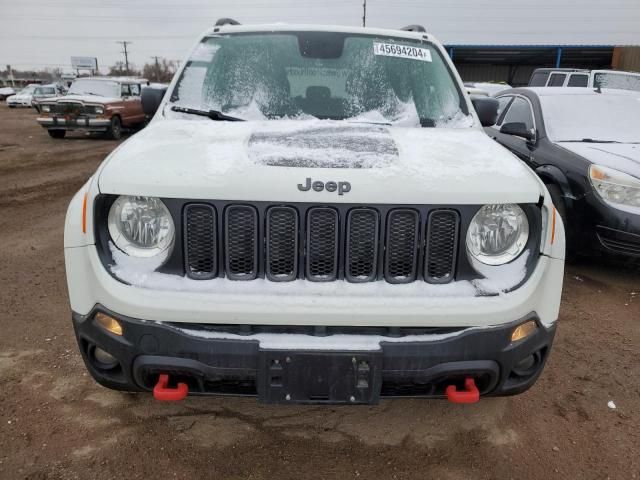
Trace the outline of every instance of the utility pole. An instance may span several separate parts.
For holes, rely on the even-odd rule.
[[[366,9],[367,5],[366,0],[363,0],[363,9],[362,26],[365,27],[366,27]]]
[[[159,56],[152,56],[151,58],[155,59],[155,81],[158,82],[160,81],[160,69],[159,62],[158,60]]]
[[[119,41],[115,43],[123,44],[123,49],[124,49],[122,53],[124,53],[125,59],[125,65],[126,73],[128,76],[129,72],[129,67],[128,56],[127,45],[131,44],[133,42],[127,41]]]

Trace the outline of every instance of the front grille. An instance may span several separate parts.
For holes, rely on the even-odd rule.
[[[430,213],[427,229],[427,243],[425,261],[425,278],[432,283],[445,283],[451,280],[454,274],[459,221],[457,212],[450,210],[441,210]]]
[[[78,116],[86,112],[82,103],[74,102],[58,102],[52,106],[52,113],[56,113],[64,115],[73,115]]]
[[[225,264],[227,276],[234,280],[251,280],[256,278],[257,274],[258,217],[256,209],[250,206],[234,205],[226,208],[225,241],[226,262]]]
[[[417,266],[419,224],[418,214],[416,211],[407,209],[398,209],[390,211],[388,222],[386,245],[385,272],[385,279],[391,283],[408,283],[416,280]]]
[[[266,269],[266,274],[269,279],[273,281],[289,281],[295,279],[297,275],[298,263],[298,215],[296,210],[290,207],[271,207],[267,212],[266,253],[267,262]]]
[[[629,255],[640,256],[640,242],[627,241],[616,239],[610,237],[608,238],[601,234],[599,236],[602,243],[605,247],[611,250],[616,253],[623,255]]]
[[[379,242],[378,233],[379,224],[378,213],[374,210],[366,208],[358,208],[350,211],[348,215],[347,224],[347,238],[345,276],[349,282],[363,282],[370,281],[376,278],[377,269],[378,247]]]
[[[338,267],[338,215],[337,211],[331,208],[321,207],[312,208],[308,213],[307,222],[307,257],[306,269],[307,279],[314,281],[331,281],[337,279]]]
[[[305,204],[287,205],[245,205],[216,202],[209,203],[188,204],[184,207],[183,228],[184,267],[188,277],[196,279],[207,279],[224,276],[232,280],[249,280],[264,278],[278,283],[298,279],[320,282],[340,280],[356,283],[384,280],[390,283],[408,283],[419,279],[432,283],[446,283],[454,280],[459,243],[460,217],[457,211],[450,209],[379,207],[309,206]]]
[[[185,269],[188,276],[197,279],[210,279],[215,277],[217,273],[217,230],[216,213],[212,206],[195,204],[187,206],[185,210],[184,222],[185,236]]]

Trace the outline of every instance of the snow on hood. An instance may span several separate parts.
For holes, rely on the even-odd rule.
[[[542,192],[540,183],[524,164],[477,128],[406,128],[327,120],[293,120],[237,122],[214,122],[207,119],[171,119],[155,121],[112,153],[100,171],[99,186],[103,193],[144,195],[165,197],[260,201],[359,203],[438,203],[471,204],[517,202],[537,202]],[[300,191],[297,184],[304,184],[307,178],[322,181],[351,182],[351,192],[340,197],[337,192]]]
[[[346,127],[333,124],[318,126],[307,126],[289,131],[278,129],[270,131],[266,129],[252,133],[248,145],[249,158],[259,164],[275,166],[344,168],[369,168],[387,166],[398,159],[398,150],[388,128],[374,125],[355,125]]]
[[[560,146],[587,159],[592,163],[608,167],[634,176],[640,179],[640,144],[592,143],[564,142],[557,142]]]

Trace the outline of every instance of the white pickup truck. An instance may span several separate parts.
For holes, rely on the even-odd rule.
[[[539,377],[550,352],[558,318],[564,267],[564,229],[544,184],[523,163],[488,137],[481,127],[496,122],[497,100],[486,97],[471,100],[440,42],[418,25],[399,30],[303,25],[244,26],[225,18],[204,34],[176,75],[149,126],[113,151],[70,203],[66,220],[64,246],[70,300],[78,343],[90,374],[102,385],[119,390],[153,392],[158,400],[180,400],[188,394],[252,395],[267,403],[325,403],[370,404],[389,397],[445,398],[466,404],[488,395],[512,395],[528,389]]]

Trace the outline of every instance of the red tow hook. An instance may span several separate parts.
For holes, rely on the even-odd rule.
[[[448,400],[453,403],[464,404],[474,403],[478,402],[480,397],[478,389],[475,384],[474,378],[470,377],[466,377],[464,383],[465,387],[465,391],[457,391],[456,386],[452,385],[447,386],[445,392]]]
[[[184,399],[188,393],[188,385],[181,382],[177,384],[177,387],[173,388],[168,387],[169,383],[169,374],[160,374],[157,383],[154,387],[153,392],[154,398],[159,401],[179,401]]]

